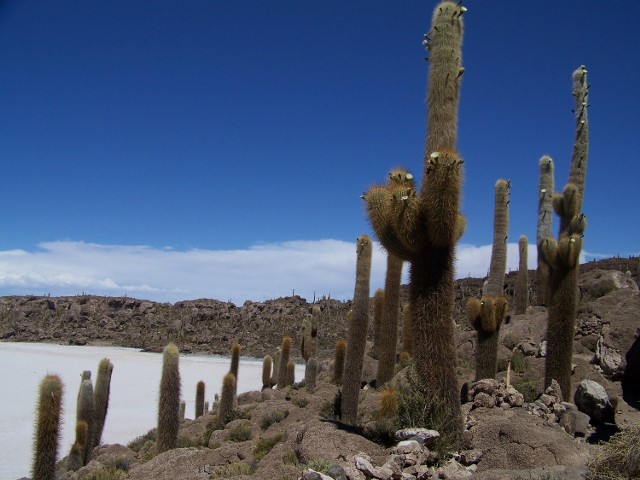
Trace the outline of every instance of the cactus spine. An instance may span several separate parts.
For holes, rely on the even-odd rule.
[[[382,289],[377,289],[374,295],[373,300],[374,304],[373,315],[373,331],[374,335],[373,344],[373,351],[377,356],[379,360],[380,348],[380,338],[382,321],[383,315],[384,301],[385,291]]]
[[[228,372],[223,379],[222,389],[218,409],[216,425],[217,429],[223,428],[227,423],[233,408],[236,386],[236,379],[232,372]]]
[[[94,394],[95,422],[92,449],[101,443],[102,436],[108,410],[110,391],[110,386],[113,369],[113,365],[108,359],[104,358],[99,363]]]
[[[84,452],[83,465],[85,465],[89,462],[93,448],[93,441],[95,430],[95,416],[94,391],[92,383],[90,379],[86,379],[81,382],[78,396],[78,400],[76,414],[76,422],[84,421],[87,425],[86,442],[84,446]]]
[[[63,393],[63,385],[61,379],[56,375],[48,375],[40,382],[37,415],[36,432],[34,442],[34,455],[32,473],[32,480],[55,480],[56,461],[58,452]]]
[[[346,351],[347,345],[345,339],[337,339],[335,347],[335,352],[334,371],[333,380],[335,384],[339,385],[342,383],[344,370]]]
[[[262,385],[263,383],[262,389],[269,389],[272,385],[271,380],[272,366],[273,360],[270,355],[265,355],[263,360],[262,379]]]
[[[464,232],[465,219],[459,212],[462,176],[462,161],[456,152],[458,99],[462,73],[461,50],[463,31],[462,16],[466,9],[450,1],[444,1],[435,7],[429,39],[430,61],[427,100],[427,121],[422,188],[417,194],[409,175],[398,181],[391,181],[387,185],[370,188],[364,196],[369,218],[376,235],[387,251],[410,262],[410,298],[412,327],[414,339],[414,366],[418,375],[420,388],[427,398],[428,403],[440,402],[443,407],[442,416],[448,428],[440,434],[449,438],[455,449],[460,444],[463,428],[456,370],[457,360],[453,321],[455,245]]]
[[[205,384],[203,381],[199,381],[196,387],[195,410],[195,419],[203,415],[205,410],[204,408],[205,398]]]
[[[526,313],[529,303],[529,292],[528,269],[528,240],[526,236],[523,235],[519,237],[519,267],[516,286],[515,297],[515,314],[517,315]]]
[[[588,126],[587,111],[589,90],[586,67],[582,66],[573,72],[573,94],[575,101],[575,114],[576,130],[568,182],[562,194],[555,194],[553,200],[553,208],[560,218],[560,228],[557,242],[550,236],[542,244],[543,258],[549,269],[549,274],[547,295],[548,301],[547,352],[545,367],[545,387],[549,386],[554,378],[558,381],[564,398],[571,398],[571,366],[578,293],[578,275],[579,257],[582,245],[582,235],[586,227],[586,217],[581,213],[584,194],[584,184],[586,172],[588,152]]]
[[[279,370],[277,384],[278,389],[284,388],[286,386],[287,374],[287,365],[289,361],[290,357],[291,347],[292,341],[291,337],[286,336],[282,338],[281,347],[279,366]]]
[[[378,388],[389,382],[393,378],[395,368],[398,331],[400,300],[400,289],[403,260],[395,256],[391,253],[388,253],[383,304],[382,321],[380,327],[380,335],[378,352],[379,358],[377,374],[376,378]]]
[[[179,350],[175,344],[169,343],[165,348],[163,354],[163,365],[160,386],[157,431],[157,453],[161,453],[168,450],[175,448],[177,440],[178,432],[180,421],[180,402],[181,382],[179,368]]]
[[[361,235],[357,240],[356,276],[351,321],[349,321],[346,357],[343,378],[343,385],[341,409],[343,421],[350,424],[355,424],[357,420],[359,395],[368,326],[369,316],[369,291],[372,251],[372,241],[367,235]]]
[[[546,292],[549,280],[549,266],[544,260],[542,249],[546,239],[552,236],[552,202],[554,191],[554,164],[552,158],[545,155],[540,158],[539,163],[538,215],[536,236],[537,254],[537,271],[536,275],[537,305],[548,305],[547,301]]]

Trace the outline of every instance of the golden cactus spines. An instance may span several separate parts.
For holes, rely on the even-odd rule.
[[[48,375],[40,382],[37,408],[36,429],[34,441],[34,454],[32,470],[32,480],[56,480],[56,463],[59,445],[63,394],[63,383],[58,375]]]
[[[270,355],[265,355],[263,360],[262,377],[262,385],[263,383],[262,389],[268,389],[272,387],[271,379],[273,359]]]
[[[281,345],[280,357],[279,366],[279,372],[277,378],[277,388],[279,389],[284,388],[287,384],[287,366],[290,358],[292,341],[291,337],[287,336],[282,338]]]
[[[471,326],[477,331],[481,327],[481,322],[482,304],[481,300],[475,297],[472,297],[467,300],[466,306],[467,318]]]

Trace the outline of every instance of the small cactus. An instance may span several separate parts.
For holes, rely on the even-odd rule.
[[[293,361],[289,360],[286,366],[285,379],[285,387],[290,386],[292,386],[295,382],[295,365]]]
[[[285,336],[282,340],[281,344],[280,361],[277,385],[278,390],[286,386],[286,381],[287,367],[290,357],[292,341],[291,337]]]
[[[527,308],[529,304],[528,266],[528,240],[526,236],[522,235],[519,239],[519,267],[516,284],[515,299],[515,314],[517,315],[526,313]]]
[[[69,454],[67,458],[67,462],[66,466],[68,470],[76,471],[83,467],[87,442],[88,424],[84,421],[76,421],[75,436],[75,440],[72,446]]]
[[[203,415],[205,411],[204,407],[205,401],[204,402],[205,396],[205,385],[204,381],[199,381],[196,387],[195,410],[195,414],[194,418],[197,418]]]
[[[92,448],[98,446],[101,442],[104,427],[108,410],[110,391],[110,386],[113,369],[113,365],[108,359],[104,358],[99,362],[98,370],[94,392],[95,423]]]
[[[268,389],[272,387],[271,379],[273,358],[269,355],[265,355],[263,360],[262,379],[262,385],[263,383],[262,389]]]
[[[233,408],[236,386],[236,380],[233,374],[230,372],[224,376],[222,387],[216,422],[216,428],[219,429],[223,428],[229,420]]]
[[[333,382],[339,386],[342,382],[344,370],[345,357],[347,345],[346,341],[343,339],[337,339],[335,347],[335,354],[334,369]]]
[[[83,465],[86,465],[90,460],[93,448],[93,441],[95,430],[95,416],[94,395],[94,391],[92,383],[90,379],[82,380],[79,391],[77,408],[76,413],[76,422],[85,422],[87,426],[86,442],[83,446],[84,456]]]
[[[34,455],[32,473],[32,480],[55,480],[56,462],[59,444],[63,393],[63,383],[57,375],[47,375],[40,383],[37,409],[36,432],[34,442]]]
[[[315,390],[316,386],[316,382],[318,370],[318,362],[316,358],[312,357],[307,362],[305,372],[305,387],[311,391]]]
[[[373,352],[379,357],[380,337],[380,333],[382,321],[383,311],[384,297],[385,293],[383,289],[377,289],[374,295],[373,300],[374,304],[373,315]]]
[[[168,450],[175,448],[177,439],[180,421],[180,402],[181,382],[179,368],[179,350],[175,344],[169,343],[165,348],[163,354],[163,360],[162,375],[160,385],[157,430],[157,453],[161,453]]]
[[[236,389],[234,392],[234,398],[237,393],[237,387],[239,368],[241,346],[237,343],[233,343],[231,350],[231,362],[230,371],[234,376],[236,380]]]
[[[500,326],[506,315],[507,309],[507,302],[505,297],[501,296],[497,297],[488,296],[484,296],[480,299],[474,298],[470,298],[467,303],[467,316],[471,325],[477,332],[476,363],[476,380],[487,378],[494,378],[497,372],[497,358],[499,331]]]

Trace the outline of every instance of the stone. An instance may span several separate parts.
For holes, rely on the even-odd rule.
[[[538,357],[546,357],[547,351],[547,341],[545,340],[543,341],[542,341],[538,347],[538,349],[536,355]]]
[[[323,474],[312,469],[307,469],[302,472],[302,475],[301,480],[332,480],[332,477]]]
[[[601,424],[614,422],[614,411],[606,391],[602,385],[592,380],[584,379],[579,383],[574,396],[574,402],[578,409],[589,416],[593,422]]]
[[[455,480],[469,478],[473,476],[472,472],[468,471],[464,466],[459,463],[454,459],[451,459],[442,467],[438,469],[439,477],[450,480]]]
[[[553,379],[552,380],[550,386],[546,388],[545,393],[546,394],[550,396],[555,397],[555,401],[558,402],[562,402],[563,400],[561,389],[557,380]]]
[[[585,437],[589,426],[589,416],[575,408],[567,409],[560,419],[559,424],[565,431],[571,435]]]
[[[478,408],[480,407],[493,408],[495,405],[495,401],[493,397],[489,394],[481,392],[475,396],[474,401],[474,407]]]
[[[481,392],[491,395],[493,395],[499,387],[499,383],[494,379],[483,379],[473,382],[471,387],[471,391],[474,396]]]
[[[469,450],[465,450],[460,453],[460,463],[463,465],[468,466],[473,464],[477,464],[481,459],[483,454],[482,450],[478,449],[473,449]]]
[[[606,345],[602,336],[599,336],[597,341],[594,362],[601,367],[603,374],[614,379],[618,379],[622,376],[623,370],[621,367],[622,363],[622,356],[619,351]]]
[[[345,472],[344,468],[339,465],[333,464],[335,465],[331,465],[326,471],[326,474],[330,477],[335,480],[347,480],[346,472]]]
[[[432,445],[440,436],[439,431],[422,428],[407,428],[396,431],[395,436],[396,440],[403,440],[414,439],[419,442],[427,446]]]
[[[406,454],[419,452],[422,448],[419,442],[415,440],[403,440],[397,444],[395,449],[396,453],[401,454]]]

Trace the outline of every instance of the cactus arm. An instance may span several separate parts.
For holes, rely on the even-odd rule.
[[[494,229],[490,268],[486,294],[492,296],[498,296],[503,294],[507,255],[507,243],[509,216],[509,195],[510,185],[508,181],[504,179],[499,179],[496,183],[494,189]]]
[[[526,313],[527,308],[529,304],[529,291],[528,268],[528,238],[524,235],[519,236],[519,265],[517,277],[515,296],[515,314],[517,315]]]

